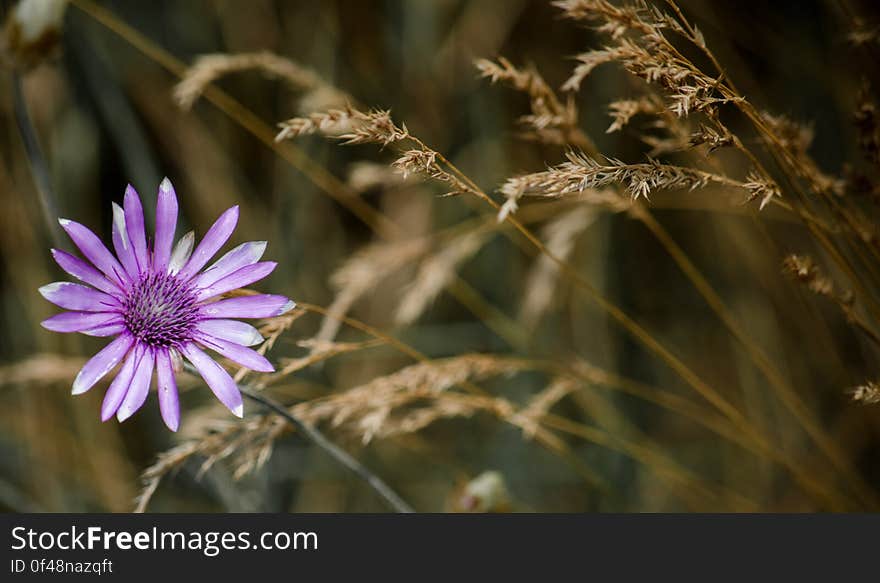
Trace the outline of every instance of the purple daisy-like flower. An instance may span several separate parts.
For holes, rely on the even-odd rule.
[[[155,369],[160,409],[164,422],[174,432],[179,426],[179,403],[174,371],[183,356],[195,367],[219,400],[237,416],[243,416],[242,398],[236,384],[227,371],[204,352],[205,347],[255,372],[271,372],[275,369],[265,357],[249,347],[264,340],[255,327],[232,318],[263,318],[281,315],[295,306],[294,302],[283,296],[263,294],[217,299],[222,294],[247,286],[270,275],[277,263],[259,261],[266,247],[266,241],[244,242],[221,257],[205,270],[201,270],[230,238],[238,219],[239,207],[231,207],[220,216],[197,246],[192,231],[173,244],[179,206],[171,182],[165,177],[158,189],[155,238],[151,251],[146,238],[143,209],[137,192],[129,184],[125,193],[123,207],[113,204],[112,240],[115,256],[88,227],[67,219],[58,220],[88,262],[55,248],[51,251],[56,262],[66,272],[86,285],[68,282],[51,283],[38,290],[47,300],[67,310],[42,322],[43,327],[56,332],[76,332],[114,339],[83,366],[73,383],[72,394],[84,394],[119,363],[123,364],[106,392],[100,412],[103,422],[115,415],[121,423],[145,404]]]

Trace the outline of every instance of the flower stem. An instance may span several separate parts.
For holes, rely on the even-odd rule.
[[[380,478],[347,453],[332,442],[317,429],[308,425],[294,415],[286,408],[277,402],[246,387],[240,387],[241,394],[273,411],[295,428],[297,432],[324,451],[364,481],[398,513],[413,513],[414,509],[406,502]]]

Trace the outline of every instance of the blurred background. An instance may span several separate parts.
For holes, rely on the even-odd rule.
[[[321,306],[331,306],[340,289],[332,275],[368,246],[387,242],[339,200],[353,196],[397,225],[389,240],[396,245],[462,227],[494,213],[461,197],[441,198],[443,187],[401,178],[387,169],[395,154],[372,146],[344,147],[316,136],[270,147],[278,121],[340,105],[337,88],[365,106],[384,108],[491,194],[510,176],[562,162],[566,148],[520,139],[516,119],[529,111],[526,96],[479,78],[473,60],[503,55],[518,65],[533,65],[554,89],[563,83],[573,68],[572,56],[599,45],[602,39],[543,0],[301,1],[114,1],[71,2],[39,43],[10,42],[13,2],[4,2],[6,67],[0,83],[0,360],[0,509],[7,511],[131,511],[143,486],[140,476],[164,451],[214,435],[234,421],[197,380],[181,375],[183,425],[176,435],[163,427],[155,396],[126,424],[100,423],[98,411],[106,381],[82,397],[70,397],[71,379],[103,339],[49,333],[38,324],[57,310],[37,294],[38,286],[66,278],[48,254],[51,246],[74,250],[50,220],[53,213],[85,223],[109,242],[112,206],[130,182],[142,195],[151,228],[157,185],[167,175],[177,188],[184,230],[202,234],[225,208],[241,204],[241,220],[231,243],[268,239],[267,258],[280,266],[255,288]],[[632,449],[560,433],[565,455],[542,446],[517,427],[483,413],[440,420],[423,429],[369,442],[329,423],[321,429],[389,483],[418,510],[609,511],[810,511],[830,508],[800,487],[789,471],[672,410],[590,382],[553,405],[553,411]],[[853,468],[864,496],[846,495],[840,509],[874,509],[880,486],[880,408],[853,403],[845,390],[878,377],[877,351],[854,332],[836,308],[782,275],[782,259],[789,251],[819,254],[798,222],[772,208],[758,215],[729,192],[707,190],[653,194],[648,207],[720,295],[747,333],[782,373]],[[405,325],[394,314],[423,262],[446,247],[433,238],[425,254],[382,272],[348,313],[436,359],[472,353],[584,363],[702,405],[680,379],[562,279],[530,288],[539,260],[503,229],[490,229],[451,269],[479,299],[467,302],[444,291]],[[876,76],[876,43],[867,50],[850,42],[854,14],[877,27],[877,4],[815,0],[768,3],[682,0],[682,11],[696,23],[738,87],[758,107],[810,125],[815,136],[810,152],[824,171],[839,176],[861,164],[853,116],[863,76]],[[567,259],[588,279],[746,414],[803,474],[829,480],[844,493],[848,487],[774,395],[763,377],[649,230],[629,214],[587,210],[568,234]],[[194,455],[163,476],[147,508],[152,511],[385,511],[382,500],[319,450],[289,433],[278,438],[265,465],[240,477],[227,459],[204,467],[205,456]],[[186,112],[172,98],[181,73],[202,54],[271,51],[317,73],[328,86],[304,92],[254,71],[231,74],[216,84],[237,102],[231,116],[203,98]],[[344,354],[298,371],[265,390],[289,405],[349,389],[412,364],[412,359],[385,345]],[[638,95],[638,86],[616,65],[598,68],[576,95],[581,128],[608,156],[639,162],[650,149],[633,129],[609,134],[608,102]],[[294,321],[268,354],[274,363],[304,356],[323,320],[311,312]],[[523,405],[548,385],[547,375],[528,371],[480,382],[491,393]],[[654,459],[656,453],[719,495],[698,496]],[[558,207],[538,204],[528,226],[547,241]],[[353,343],[369,337],[343,325],[336,338]],[[45,173],[26,146],[29,132],[42,152]],[[32,123],[23,135],[18,90]],[[265,412],[249,403],[245,419]]]

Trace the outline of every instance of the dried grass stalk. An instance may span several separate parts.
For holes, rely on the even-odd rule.
[[[399,158],[392,163],[392,168],[406,179],[411,176],[417,176],[433,180],[442,183],[451,189],[441,196],[452,196],[472,192],[473,188],[454,174],[446,170],[438,161],[438,153],[420,144],[420,148],[407,150],[402,153]]]
[[[685,116],[694,111],[714,112],[720,104],[744,101],[742,97],[732,94],[714,78],[703,73],[681,54],[666,35],[671,33],[688,39],[702,49],[707,50],[702,34],[693,26],[684,27],[679,21],[659,9],[640,0],[634,3],[617,6],[605,0],[559,0],[554,3],[567,17],[592,23],[598,31],[609,36],[612,42],[603,48],[586,52],[576,57],[579,63],[563,86],[563,90],[576,91],[587,76],[598,66],[606,63],[617,62],[634,75],[650,83],[658,84],[665,89],[671,102],[670,110],[679,116]]]
[[[868,405],[880,403],[880,384],[874,381],[870,381],[865,384],[855,387],[850,392],[853,400]]]
[[[559,266],[545,255],[541,255],[535,261],[526,279],[524,297],[520,313],[520,318],[527,329],[533,329],[550,306],[556,289],[559,275]],[[597,209],[586,206],[579,206],[554,219],[544,228],[542,237],[548,249],[557,257],[567,261],[580,234],[595,221],[598,215]]]
[[[566,377],[557,377],[542,391],[533,397],[528,404],[514,415],[513,422],[522,428],[524,434],[528,439],[533,439],[540,429],[542,420],[553,406],[569,394],[578,389],[580,385],[576,380]]]
[[[425,362],[409,366],[389,375],[379,377],[365,384],[338,394],[300,404],[292,409],[298,417],[309,423],[330,422],[332,426],[345,429],[359,436],[364,444],[376,437],[384,437],[417,431],[442,418],[469,416],[479,411],[495,412],[502,408],[506,414],[510,407],[499,400],[448,391],[453,387],[462,383],[515,372],[521,368],[517,362],[488,355],[469,354],[442,360]]]
[[[400,186],[406,183],[406,178],[387,166],[389,165],[366,161],[357,161],[350,165],[348,171],[347,183],[355,192],[362,193],[376,189],[392,189]]]
[[[294,322],[306,314],[306,311],[298,307],[293,310],[285,314],[271,318],[264,319],[259,327],[259,331],[264,338],[263,342],[259,348],[264,355],[266,351],[273,349],[275,343],[280,337],[286,331],[292,326]]]
[[[349,258],[331,277],[331,282],[337,293],[332,303],[328,308],[328,315],[323,319],[319,333],[314,337],[318,345],[332,341],[341,325],[341,318],[345,316],[357,300],[376,287],[387,277],[399,269],[420,257],[429,249],[429,238],[418,238],[406,241],[386,242],[374,243]]]
[[[838,296],[835,291],[835,287],[833,283],[816,264],[812,258],[808,256],[791,254],[784,259],[783,266],[784,271],[806,286],[814,293],[836,301]]]
[[[379,338],[360,342],[320,342],[313,340],[306,340],[296,343],[300,346],[312,350],[307,356],[293,359],[281,359],[282,366],[276,373],[264,378],[263,385],[269,384],[310,366],[329,359],[338,355],[359,351],[383,345],[384,341]],[[261,388],[262,384],[256,387]]]
[[[296,117],[278,124],[281,130],[276,137],[276,141],[307,135],[318,134],[340,140],[345,145],[366,144],[370,143],[384,146],[407,139],[409,135],[405,125],[398,128],[391,119],[389,111],[373,110],[364,113],[348,105],[344,108],[313,113],[305,117]]]
[[[276,416],[261,416],[257,415],[237,423],[213,420],[205,423],[195,438],[158,455],[157,461],[142,473],[143,488],[137,499],[134,512],[139,513],[145,511],[160,482],[169,474],[178,470],[193,458],[202,458],[196,474],[197,479],[221,461],[228,460],[232,463],[233,477],[238,480],[248,473],[261,467],[270,458],[275,439],[285,430],[284,421]]]
[[[521,199],[525,196],[544,196],[548,198],[559,198],[563,195],[541,195],[538,190],[532,188],[539,180],[539,173],[522,175],[509,178],[498,190],[506,199],[499,209],[497,219],[499,223],[504,222],[508,216],[512,215],[518,211]],[[573,191],[564,195],[567,199],[585,204],[594,208],[606,210],[610,212],[621,212],[629,209],[632,205],[632,200],[622,196],[616,191],[610,188],[594,189],[589,189]]]
[[[464,193],[483,195],[438,152],[429,148],[420,140],[410,134],[404,124],[398,126],[393,122],[389,111],[374,110],[366,113],[349,106],[344,109],[339,109],[288,120],[279,124],[281,130],[276,137],[276,141],[304,135],[318,134],[340,140],[346,145],[373,143],[384,147],[394,144],[401,152],[400,156],[391,167],[405,178],[413,175],[438,181],[453,187],[446,196]],[[406,144],[414,144],[416,148],[406,149]]]
[[[531,113],[520,117],[518,121],[526,130],[524,137],[546,143],[562,145],[571,144],[583,139],[578,126],[578,112],[573,97],[569,96],[563,104],[556,94],[533,67],[518,69],[510,61],[503,57],[499,57],[497,63],[486,59],[478,59],[474,64],[482,76],[489,79],[494,83],[503,82],[517,90],[526,93],[530,99]]]
[[[829,175],[821,171],[808,152],[814,138],[814,131],[811,126],[798,123],[782,115],[773,115],[767,112],[760,112],[761,119],[772,134],[773,145],[783,148],[795,163],[801,178],[806,180],[814,191],[836,196],[843,196],[845,189],[845,183],[840,179]]]
[[[228,54],[212,54],[200,56],[184,74],[182,80],[175,86],[173,94],[176,102],[183,110],[189,110],[209,85],[232,73],[255,70],[270,78],[283,80],[292,90],[310,92],[322,89],[332,91],[336,96],[336,101],[345,102],[343,93],[327,85],[319,75],[310,69],[283,57],[265,51],[256,53]]]
[[[443,290],[455,280],[458,267],[481,249],[491,233],[490,229],[484,227],[466,232],[445,243],[443,249],[427,257],[422,261],[415,279],[404,294],[395,313],[395,322],[400,325],[407,325],[415,322]]]
[[[624,186],[633,198],[646,197],[655,190],[680,189],[694,190],[713,184],[745,189],[754,197],[756,192],[763,184],[752,185],[734,180],[722,175],[680,166],[665,164],[651,158],[647,163],[629,164],[610,158],[605,165],[582,153],[567,152],[568,161],[541,172],[509,178],[499,189],[507,200],[501,211],[500,219],[516,209],[517,201],[525,195],[556,198],[619,184]],[[611,198],[606,201],[615,210],[623,210],[618,196],[618,200]]]
[[[649,115],[656,115],[663,111],[662,104],[659,104],[652,100],[645,97],[637,99],[632,99],[620,100],[612,102],[608,105],[609,114],[613,119],[612,124],[607,128],[606,133],[611,133],[619,131],[629,124],[633,117],[640,114]]]
[[[70,357],[47,353],[33,355],[16,363],[0,367],[0,386],[30,385],[35,384],[44,386],[56,383],[69,383],[71,379],[75,377],[84,364],[84,359],[79,357]]]
[[[858,311],[854,293],[850,290],[838,291],[833,282],[809,256],[791,254],[784,259],[783,266],[783,271],[804,285],[812,292],[829,300],[837,305],[849,323],[865,335],[878,346],[880,346],[880,336]]]
[[[724,127],[715,128],[702,124],[699,127],[690,137],[688,141],[688,147],[694,147],[704,145],[708,146],[708,153],[711,153],[718,149],[731,146],[735,144],[735,137]]]
[[[855,18],[853,24],[853,28],[846,37],[852,45],[859,47],[880,43],[880,26],[870,24],[859,18]]]

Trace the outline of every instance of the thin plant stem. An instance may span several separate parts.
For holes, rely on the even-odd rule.
[[[13,107],[15,120],[21,136],[40,204],[41,210],[50,239],[55,247],[62,248],[62,239],[57,221],[59,214],[56,200],[52,187],[48,165],[40,147],[36,130],[29,114],[22,87],[21,76],[16,72],[12,72]]]
[[[402,513],[414,513],[413,508],[406,502],[380,478],[343,450],[330,441],[320,430],[305,423],[278,402],[246,385],[236,384],[239,390],[243,396],[269,409],[280,416],[295,429],[298,434],[325,452],[342,465],[350,470],[369,486],[397,512]],[[191,374],[198,376],[199,372],[188,363],[184,363],[184,369]]]
[[[546,413],[542,419],[542,423],[557,430],[622,453],[637,460],[661,474],[689,489],[693,489],[700,496],[711,499],[728,499],[734,504],[734,508],[739,511],[753,511],[759,507],[756,503],[737,493],[724,489],[718,494],[705,486],[700,479],[652,449],[622,440],[598,428],[578,423],[551,413]]]
[[[242,395],[257,403],[271,410],[282,418],[293,427],[297,432],[352,472],[372,489],[392,508],[399,513],[413,513],[414,509],[380,478],[350,455],[331,441],[317,429],[301,421],[286,408],[272,399],[247,387],[238,386]]]
[[[637,207],[635,211],[637,217],[652,233],[659,241],[702,297],[735,339],[747,353],[752,361],[764,375],[773,387],[786,407],[834,466],[848,477],[862,500],[873,505],[877,504],[876,497],[849,462],[844,454],[829,437],[794,390],[766,355],[741,327],[718,294],[669,234],[645,208]]]

